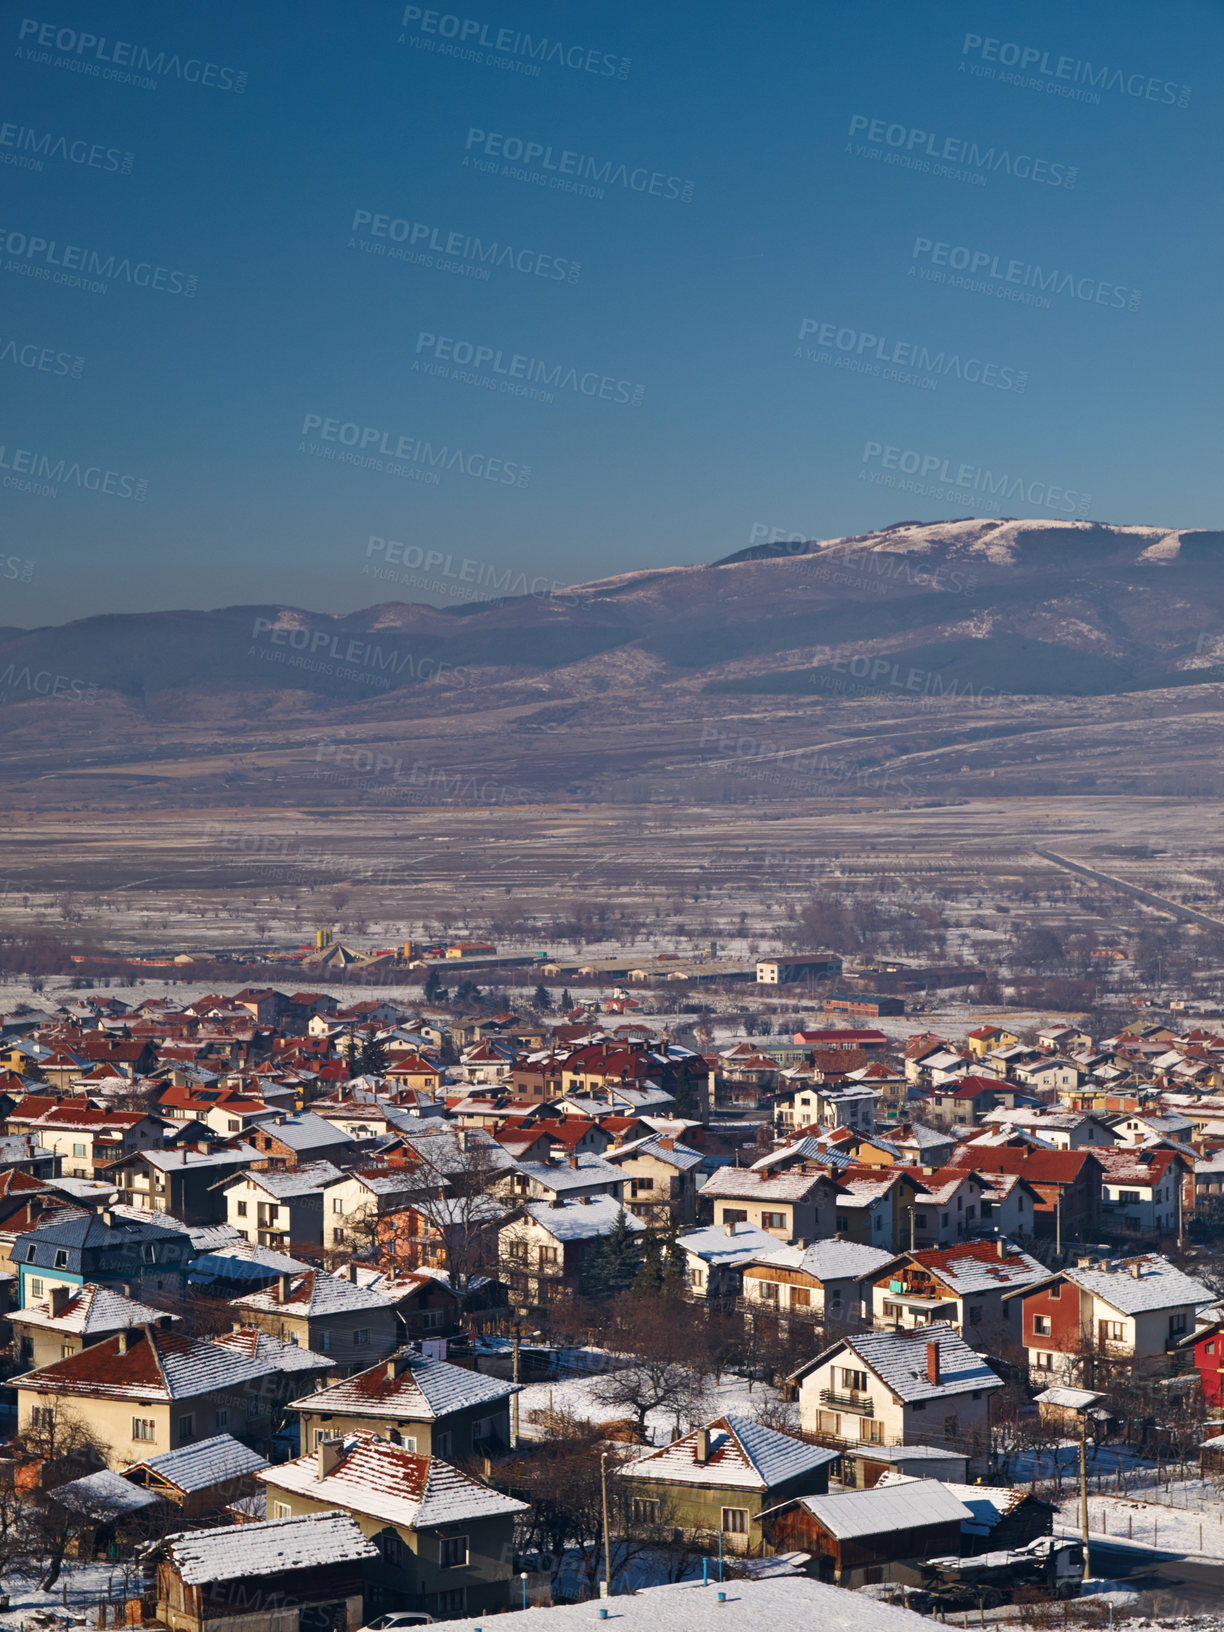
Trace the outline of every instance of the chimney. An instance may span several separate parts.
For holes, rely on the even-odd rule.
[[[1130,1268],[1132,1277],[1136,1279],[1141,1278],[1142,1270],[1141,1260],[1137,1259],[1131,1262]]]
[[[927,1342],[927,1373],[928,1381],[933,1385],[938,1386],[940,1382],[940,1355],[938,1342],[932,1340]]]
[[[399,1357],[394,1356],[387,1361],[385,1368],[385,1381],[392,1382],[396,1381],[400,1374],[400,1362]]]
[[[1003,1237],[999,1236],[996,1242],[997,1252],[998,1258],[1003,1259],[1006,1255],[1006,1247]]]
[[[724,1220],[724,1226],[726,1233],[729,1237],[733,1237],[736,1233],[736,1221],[731,1219]]]
[[[710,1453],[710,1443],[708,1426],[697,1429],[694,1455],[697,1464],[708,1464]]]
[[[109,1208],[105,1208],[101,1213],[102,1222],[109,1227],[114,1227],[116,1222],[114,1213]]]
[[[118,1334],[118,1342],[117,1353],[120,1355],[126,1355],[129,1351],[131,1347],[133,1334],[131,1328],[123,1328]]]
[[[331,1439],[324,1439],[319,1442],[317,1454],[318,1460],[317,1478],[321,1480],[325,1478],[337,1467],[344,1457],[344,1440],[342,1435]]]
[[[51,1288],[50,1293],[50,1312],[52,1318],[58,1318],[71,1300],[74,1289],[68,1286],[62,1285]]]
[[[278,1301],[283,1302],[287,1301],[290,1295],[290,1286],[291,1278],[289,1274],[281,1273],[277,1278],[277,1293]]]
[[[350,1262],[348,1266],[348,1279],[351,1284],[358,1285],[358,1266],[356,1262]]]
[[[569,1165],[571,1169],[577,1170],[579,1165],[579,1160],[576,1153],[571,1153],[568,1159]]]

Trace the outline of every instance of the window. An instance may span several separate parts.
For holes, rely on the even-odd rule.
[[[927,1226],[927,1214],[924,1212],[914,1212],[913,1217],[916,1228],[925,1229]]]
[[[848,1215],[843,1213],[836,1214],[836,1229],[841,1232],[845,1232],[849,1230],[850,1226]]]
[[[1185,1332],[1187,1325],[1187,1316],[1185,1312],[1171,1314],[1169,1321],[1169,1330],[1171,1335]]]
[[[1056,1283],[1047,1289],[1047,1294],[1049,1298],[1057,1300],[1061,1299],[1061,1283]]]
[[[653,1191],[654,1187],[654,1178],[633,1178],[631,1181],[631,1195],[635,1197],[642,1193]]]
[[[215,1414],[215,1425],[218,1430],[224,1429],[228,1427],[229,1417],[229,1413],[227,1408],[218,1408]]]
[[[443,1324],[442,1311],[438,1310],[423,1310],[421,1314],[421,1325],[423,1330],[436,1330]]]
[[[886,1319],[901,1319],[904,1313],[903,1306],[898,1303],[886,1301],[883,1305],[883,1314]]]
[[[539,1260],[541,1264],[554,1264],[558,1262],[558,1248],[555,1246],[541,1246],[539,1250]]]
[[[874,1444],[883,1444],[884,1423],[875,1419],[864,1418],[860,1424],[860,1442]]]
[[[76,1352],[70,1344],[61,1344],[61,1358],[68,1358]]]
[[[1123,1338],[1123,1323],[1119,1321],[1099,1320],[1099,1334],[1101,1342],[1121,1342]]]
[[[865,1392],[867,1388],[867,1371],[839,1367],[842,1387],[849,1392]]]
[[[1050,1317],[1042,1314],[1034,1314],[1033,1318],[1032,1327],[1034,1335],[1049,1335],[1051,1330],[1050,1323]]]
[[[450,1429],[433,1435],[433,1454],[443,1458],[447,1457],[451,1454],[452,1442],[452,1434]]]
[[[248,1216],[248,1203],[242,1199],[237,1202],[237,1216],[242,1217]]]
[[[156,1438],[156,1420],[133,1416],[131,1437],[134,1441],[153,1442]]]
[[[697,1268],[693,1268],[689,1273],[689,1282],[692,1287],[696,1288],[700,1288],[704,1286],[705,1278],[704,1270]]]
[[[68,1267],[68,1254],[66,1249],[57,1249],[55,1256],[54,1267],[58,1269],[63,1269]]]
[[[353,1347],[363,1347],[368,1345],[369,1339],[369,1329],[354,1329],[352,1337]]]
[[[468,1563],[468,1537],[463,1535],[440,1538],[440,1564],[442,1568],[462,1567]]]
[[[229,1132],[235,1132],[239,1130],[240,1126],[240,1122],[236,1119],[229,1118],[231,1119],[227,1119],[227,1127]]]
[[[26,1254],[26,1262],[33,1262],[36,1254],[36,1248],[34,1244],[27,1245]]]
[[[343,1244],[345,1241],[345,1233],[344,1229],[336,1227],[333,1231],[333,1242],[336,1244]]]
[[[276,1519],[286,1519],[292,1517],[290,1505],[284,1502],[276,1501],[273,1505],[273,1514]]]
[[[74,1143],[72,1149],[72,1154],[74,1158],[86,1158],[86,1145],[83,1143]]]
[[[948,1226],[949,1222],[949,1212],[943,1212],[941,1216],[941,1222],[944,1227]]]
[[[822,1411],[817,1413],[817,1427],[819,1432],[830,1437],[841,1438],[841,1414]]]
[[[1049,1372],[1053,1370],[1053,1355],[1048,1352],[1035,1352],[1032,1364],[1035,1370]]]
[[[178,1438],[180,1442],[188,1441],[194,1437],[194,1414],[187,1414],[179,1417],[178,1422]]]
[[[528,1251],[527,1242],[520,1240],[512,1240],[509,1246],[509,1254],[511,1258],[521,1260],[526,1260]]]
[[[397,1568],[403,1565],[403,1541],[398,1532],[391,1527],[378,1534],[375,1539],[385,1564]]]
[[[911,1407],[912,1411],[925,1411],[927,1402],[922,1400],[912,1402]]]
[[[733,1208],[724,1208],[722,1218],[722,1223],[736,1223],[746,1221],[748,1216],[746,1210]]]
[[[970,1323],[973,1325],[981,1324],[982,1316],[982,1310],[980,1306],[972,1306],[969,1311]]]
[[[882,1213],[877,1213],[874,1220],[874,1229],[878,1231],[882,1229],[884,1221]]]
[[[320,1331],[315,1338],[311,1340],[312,1346],[325,1353],[330,1352],[332,1347],[332,1333],[328,1331]],[[296,1344],[297,1340],[296,1335],[290,1339]]]
[[[722,1508],[722,1530],[727,1533],[734,1534],[746,1534],[748,1527],[748,1517],[747,1510],[742,1508]]]
[[[784,1229],[786,1225],[785,1215],[781,1212],[775,1211],[763,1211],[761,1215],[761,1227],[766,1230],[773,1229]]]
[[[29,1283],[30,1293],[31,1297],[35,1299],[41,1298],[44,1293],[44,1281],[40,1278],[32,1278]]]
[[[1118,1202],[1125,1204],[1132,1204],[1137,1203],[1141,1200],[1140,1192],[1136,1190],[1120,1190],[1118,1193]]]
[[[790,1306],[793,1308],[810,1306],[811,1296],[809,1289],[800,1287],[792,1287],[790,1295]]]
[[[760,1283],[760,1296],[764,1301],[777,1302],[779,1298],[779,1288],[777,1282],[767,1280]]]
[[[55,1414],[54,1407],[34,1407],[31,1412],[30,1419],[31,1426],[36,1429],[51,1429],[54,1425]]]
[[[344,1203],[342,1197],[335,1197],[332,1201],[332,1210],[334,1214],[342,1215],[344,1212]]]
[[[631,1511],[632,1521],[636,1524],[655,1525],[659,1524],[660,1510],[660,1502],[654,1499],[634,1498],[632,1502]]]

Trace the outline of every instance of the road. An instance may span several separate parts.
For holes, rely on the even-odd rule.
[[[1114,1578],[1143,1593],[1142,1613],[1189,1614],[1204,1611],[1218,1612],[1224,1601],[1224,1562],[1214,1563],[1173,1555],[1112,1546],[1093,1537],[1090,1548],[1090,1559],[1093,1576]]]

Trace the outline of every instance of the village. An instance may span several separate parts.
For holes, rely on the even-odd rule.
[[[493,942],[441,940],[376,954],[400,979],[349,988],[368,963],[322,931],[303,966],[319,989],[242,986],[195,995],[72,982],[6,1009],[0,1027],[0,1565],[6,1628],[139,1625],[175,1632],[352,1632],[511,1615],[528,1631],[594,1616],[695,1632],[722,1603],[747,1627],[831,1616],[847,1628],[925,1615],[1032,1616],[1056,1603],[1088,1626],[1147,1607],[1153,1580],[1185,1611],[1224,1582],[1224,1258],[1215,1245],[1224,1208],[1224,1020],[1143,1006],[1108,1036],[1081,1015],[926,1029],[903,964],[853,967],[829,950],[729,958],[503,959]],[[539,978],[500,1009],[479,988],[507,966]],[[648,1001],[676,975],[705,999],[670,1017]]]

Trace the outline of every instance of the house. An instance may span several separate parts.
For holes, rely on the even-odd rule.
[[[368,1609],[386,1612],[398,1609],[423,1610],[438,1619],[468,1613],[494,1613],[509,1606],[516,1518],[528,1505],[477,1482],[437,1456],[415,1452],[366,1432],[322,1441],[314,1452],[259,1474],[267,1489],[267,1501],[274,1518],[292,1518],[338,1510],[350,1516],[377,1548],[378,1558],[369,1571]]]
[[[863,1316],[864,1290],[883,1267],[895,1261],[891,1253],[856,1241],[837,1238],[771,1250],[756,1258],[743,1269],[743,1296],[747,1305],[769,1312],[832,1323],[859,1321]]]
[[[996,1240],[974,1240],[948,1247],[912,1251],[903,1254],[875,1279],[870,1293],[872,1318],[876,1326],[907,1330],[943,1321],[956,1327],[969,1341],[990,1348],[1010,1336],[1004,1294],[1048,1279],[1046,1267],[999,1236]]]
[[[911,1477],[950,1482],[965,1482],[969,1459],[966,1453],[922,1445],[892,1446],[861,1445],[844,1447],[841,1454],[840,1468],[843,1487],[869,1489],[878,1483],[884,1475],[894,1472]]]
[[[764,1513],[761,1523],[763,1537],[772,1552],[800,1551],[812,1555],[821,1580],[849,1589],[893,1579],[916,1584],[922,1579],[919,1564],[934,1555],[960,1555],[962,1524],[972,1520],[972,1512],[959,1497],[937,1480],[896,1478],[866,1488],[819,1496],[802,1496]]]
[[[107,1287],[90,1282],[78,1288],[67,1285],[52,1286],[48,1300],[9,1314],[16,1338],[18,1365],[36,1369],[78,1352],[120,1331],[155,1323],[172,1324],[181,1318],[162,1309],[134,1301]]]
[[[525,1203],[515,1218],[499,1230],[499,1256],[503,1267],[502,1274],[512,1306],[524,1311],[577,1295],[581,1289],[584,1267],[591,1249],[616,1227],[622,1211],[631,1230],[640,1231],[646,1227],[642,1220],[625,1210],[620,1202],[610,1196],[589,1196],[580,1200]]]
[[[257,1167],[287,1166],[324,1161],[338,1163],[348,1160],[356,1153],[356,1142],[327,1120],[309,1111],[272,1122],[263,1122],[247,1131],[247,1139],[259,1155],[253,1165]]]
[[[1107,1235],[1144,1236],[1157,1241],[1180,1234],[1183,1185],[1198,1165],[1194,1158],[1165,1147],[1146,1148],[1113,1148],[1097,1152],[1101,1168],[1100,1232]]]
[[[576,1199],[584,1197],[605,1196],[620,1200],[628,1182],[619,1167],[599,1155],[575,1153],[540,1162],[516,1161],[504,1176],[502,1187],[506,1196],[533,1200]]]
[[[994,1173],[1019,1175],[1026,1179],[1042,1197],[1033,1217],[1033,1233],[1039,1239],[1090,1240],[1100,1220],[1101,1179],[1103,1170],[1096,1151],[1084,1149],[1066,1151],[1038,1148],[1022,1141],[1014,1145],[959,1144],[948,1165],[973,1168],[983,1179]]]
[[[918,1170],[923,1192],[915,1197],[912,1221],[912,1245],[917,1246],[942,1246],[974,1236],[982,1229],[981,1214],[982,1197],[988,1192],[989,1181],[971,1167],[946,1167],[935,1171]]]
[[[248,1169],[220,1180],[218,1187],[226,1202],[226,1221],[244,1239],[285,1251],[293,1245],[322,1245],[324,1241],[324,1187],[343,1175],[329,1160],[285,1168]]]
[[[970,1074],[959,1079],[934,1086],[927,1095],[925,1104],[932,1114],[947,1123],[979,1125],[986,1113],[1001,1105],[1013,1105],[1016,1099],[1015,1093],[1007,1084],[996,1079]]]
[[[423,1192],[421,1176],[400,1164],[365,1167],[336,1173],[322,1184],[322,1238],[324,1247],[330,1250],[353,1249],[371,1245],[376,1237],[377,1218]]]
[[[782,1243],[804,1243],[834,1234],[834,1201],[839,1187],[826,1166],[801,1155],[782,1171],[754,1167],[746,1169],[726,1167],[716,1170],[699,1193],[699,1211],[714,1224],[748,1222],[771,1234]]]
[[[520,1386],[421,1354],[401,1350],[383,1363],[292,1401],[288,1408],[300,1418],[303,1449],[313,1451],[321,1440],[354,1433],[380,1434],[419,1454],[434,1455],[466,1463],[477,1456],[500,1453],[510,1447],[509,1402]]]
[[[777,1238],[773,1234],[743,1223],[731,1222],[725,1225],[711,1225],[691,1231],[677,1237],[677,1246],[685,1257],[687,1291],[693,1300],[704,1300],[712,1306],[732,1306],[743,1293],[743,1274],[746,1267],[760,1255],[776,1250]]]
[[[852,1083],[842,1078],[830,1084],[798,1081],[779,1097],[778,1103],[783,1129],[788,1133],[811,1128],[828,1131],[847,1126],[868,1135],[874,1131],[879,1092],[866,1082]]]
[[[257,1445],[267,1445],[275,1429],[267,1384],[276,1368],[266,1361],[246,1358],[216,1344],[183,1336],[169,1327],[157,1325],[126,1330],[52,1364],[13,1378],[6,1384],[17,1392],[19,1429],[53,1423],[57,1411],[85,1417],[106,1449],[108,1466],[124,1466],[151,1449],[173,1449],[225,1431]]]
[[[245,1358],[267,1363],[276,1369],[264,1384],[269,1395],[272,1419],[284,1433],[286,1409],[290,1401],[305,1387],[320,1388],[335,1377],[336,1360],[330,1354],[319,1354],[288,1341],[284,1341],[257,1327],[235,1324],[232,1330],[212,1339],[215,1344]]]
[[[20,1307],[43,1301],[53,1286],[83,1287],[89,1281],[138,1298],[157,1291],[178,1294],[185,1292],[187,1262],[192,1254],[190,1238],[181,1231],[138,1222],[107,1210],[98,1213],[78,1214],[39,1226],[18,1236],[12,1249],[12,1261],[20,1276]]]
[[[399,1274],[375,1265],[356,1263],[357,1284],[374,1290],[389,1298],[395,1307],[401,1342],[452,1334],[457,1330],[464,1303],[450,1287],[448,1273],[443,1269],[428,1268]],[[470,1295],[484,1289],[487,1283],[474,1283],[467,1288]],[[335,1272],[342,1277],[350,1273],[350,1265],[339,1265]]]
[[[339,1632],[362,1625],[367,1574],[380,1553],[348,1513],[333,1510],[292,1518],[170,1534],[145,1556],[156,1568],[156,1617],[171,1632],[234,1632],[253,1621],[274,1625],[280,1632]]]
[[[161,1148],[163,1123],[159,1118],[142,1113],[99,1109],[86,1099],[58,1099],[48,1096],[30,1096],[23,1100],[7,1115],[5,1126],[9,1134],[36,1135],[40,1144],[62,1158],[64,1172],[69,1176],[85,1178],[95,1177],[98,1169],[138,1148]]]
[[[132,1464],[124,1470],[123,1477],[138,1488],[150,1492],[179,1510],[185,1520],[218,1510],[233,1501],[249,1496],[257,1489],[255,1474],[267,1465],[266,1459],[227,1433],[222,1433]]]
[[[286,1342],[331,1358],[343,1376],[359,1371],[390,1354],[398,1342],[395,1309],[390,1299],[356,1284],[356,1278],[342,1279],[317,1269],[302,1274],[280,1273],[272,1286],[229,1300],[237,1318]]]
[[[116,1185],[121,1204],[166,1212],[189,1224],[219,1223],[225,1220],[225,1202],[217,1184],[250,1164],[258,1155],[252,1146],[241,1143],[204,1148],[185,1148],[136,1151],[99,1169],[99,1175]]]
[[[763,985],[774,985],[801,982],[821,982],[841,979],[843,963],[840,957],[827,953],[759,958],[756,963],[756,983]]]
[[[863,1018],[876,1018],[886,1016],[901,1016],[906,1014],[904,1000],[900,997],[875,993],[830,993],[822,1002],[826,1014],[845,1014]]]
[[[969,1509],[970,1518],[962,1522],[959,1552],[962,1556],[974,1556],[990,1552],[1022,1548],[1039,1537],[1052,1535],[1057,1505],[1028,1490],[967,1483],[963,1476],[959,1480],[929,1473],[927,1478],[935,1478]],[[905,1482],[907,1477],[900,1469],[887,1471],[878,1482],[880,1486],[893,1486]]]
[[[1149,1254],[1126,1260],[1108,1260],[1094,1266],[1088,1259],[1028,1289],[1010,1294],[1021,1306],[1019,1342],[1027,1349],[1030,1377],[1034,1383],[1091,1386],[1114,1370],[1129,1370],[1141,1362],[1163,1366],[1167,1354],[1195,1328],[1195,1312],[1214,1300],[1210,1289],[1157,1254]]]
[[[983,1059],[990,1053],[999,1049],[1013,1047],[1019,1042],[1018,1036],[1005,1028],[997,1025],[984,1025],[970,1032],[966,1040],[968,1048],[976,1059]]]
[[[696,1429],[663,1448],[650,1451],[616,1469],[616,1476],[628,1486],[633,1521],[664,1533],[680,1529],[688,1539],[733,1553],[756,1551],[760,1540],[755,1527],[762,1511],[802,1494],[827,1492],[830,1463],[836,1463],[838,1452],[800,1441],[747,1418],[728,1414]]]
[[[696,1218],[697,1179],[703,1159],[701,1154],[675,1138],[653,1135],[620,1145],[605,1154],[604,1161],[628,1177],[627,1201],[637,1215],[650,1223],[674,1222],[682,1228],[692,1226]]]
[[[1036,1091],[1071,1092],[1084,1080],[1084,1074],[1075,1062],[1054,1055],[1040,1058],[1027,1063],[1017,1063],[1013,1069],[1015,1081]]]
[[[978,1444],[988,1432],[990,1396],[1004,1384],[979,1355],[947,1324],[931,1324],[919,1334],[872,1332],[839,1339],[793,1373],[789,1381],[798,1385],[802,1427],[806,1430],[842,1443],[887,1444],[922,1443],[962,1450]]]
[[[928,1203],[927,1180],[916,1169],[898,1166],[888,1167],[856,1164],[839,1170],[835,1217],[837,1232],[846,1238],[892,1253],[913,1238],[913,1222],[919,1215],[914,1210]]]

